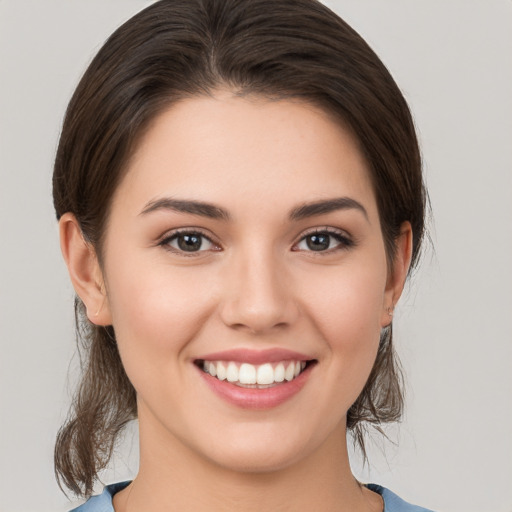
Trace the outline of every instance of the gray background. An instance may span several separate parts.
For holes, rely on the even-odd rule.
[[[427,252],[421,270],[416,274],[396,314],[397,339],[408,380],[408,403],[405,421],[388,432],[398,446],[378,440],[370,444],[370,467],[362,468],[358,456],[353,457],[355,470],[363,480],[384,484],[409,500],[440,511],[467,512],[511,512],[512,450],[512,96],[512,2],[508,0],[331,0],[326,2],[366,38],[390,69],[410,103],[419,130],[434,215],[430,230],[435,251]],[[0,0],[0,420],[0,510],[5,512],[64,511],[71,506],[55,485],[52,466],[53,440],[69,404],[68,369],[75,369],[72,315],[72,292],[60,254],[51,198],[52,161],[66,103],[87,63],[113,28],[150,2],[139,0]],[[130,436],[104,481],[124,479],[136,464],[136,448]]]

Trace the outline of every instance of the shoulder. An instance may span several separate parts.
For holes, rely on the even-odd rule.
[[[69,512],[114,512],[112,500],[113,496],[124,488],[131,482],[128,481],[116,483],[106,486],[101,494],[90,497],[85,503]]]
[[[388,489],[378,485],[374,484],[367,484],[366,487],[382,496],[385,505],[384,512],[432,512],[432,511],[419,506],[413,505],[405,501]]]

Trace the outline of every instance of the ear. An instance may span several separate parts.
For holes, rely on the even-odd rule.
[[[102,272],[94,249],[91,244],[85,241],[79,224],[75,216],[70,213],[66,213],[60,218],[59,225],[61,250],[75,291],[86,306],[88,319],[94,324],[106,326],[112,324],[111,315]]]
[[[391,322],[394,309],[402,293],[405,283],[411,262],[412,254],[412,228],[410,223],[407,221],[401,224],[399,235],[395,243],[395,255],[389,273],[384,296],[383,309],[381,320],[381,326],[386,328]]]

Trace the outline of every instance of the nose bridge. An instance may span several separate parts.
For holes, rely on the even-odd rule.
[[[259,247],[249,246],[236,252],[228,269],[229,281],[222,313],[224,322],[231,327],[245,328],[252,332],[263,332],[273,328],[291,323],[295,317],[295,310],[292,290],[289,285],[287,273],[283,262],[271,247],[263,247],[260,243]]]

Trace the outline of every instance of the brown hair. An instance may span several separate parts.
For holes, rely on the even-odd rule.
[[[388,259],[392,260],[400,225],[409,220],[413,231],[413,265],[417,260],[424,229],[425,192],[422,179],[420,154],[413,123],[406,101],[384,65],[360,36],[333,12],[316,0],[162,0],[143,10],[119,28],[102,47],[83,76],[68,106],[56,157],[53,180],[54,203],[58,219],[66,212],[72,212],[79,221],[84,237],[95,249],[101,262],[102,245],[111,199],[138,141],[156,115],[169,106],[186,97],[208,94],[218,87],[228,87],[237,94],[255,94],[273,98],[300,98],[319,106],[342,121],[356,136],[366,157],[376,195]],[[84,354],[83,373],[68,420],[58,433],[55,451],[55,467],[58,480],[77,494],[90,495],[99,471],[107,465],[117,438],[126,423],[137,416],[135,391],[124,372],[112,327],[98,327],[88,321],[78,297],[75,304],[78,337]],[[383,330],[375,364],[363,391],[348,412],[348,426],[364,452],[363,433],[365,424],[380,425],[400,418],[403,405],[401,377],[392,342],[391,327]]]

